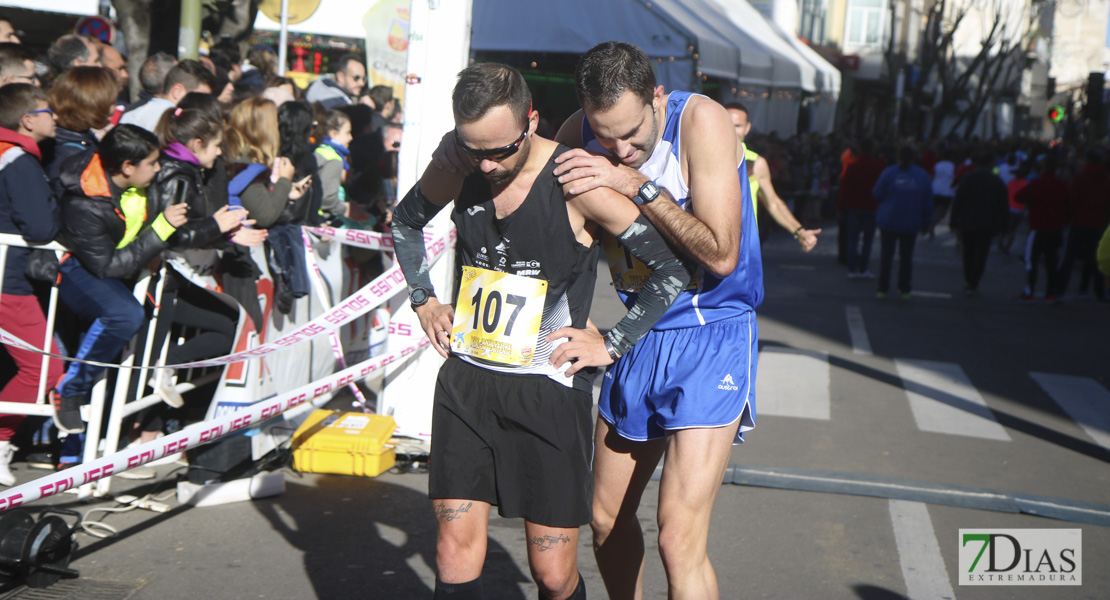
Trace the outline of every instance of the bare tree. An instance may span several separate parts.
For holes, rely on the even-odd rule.
[[[907,94],[911,108],[929,108],[932,113],[929,137],[938,137],[947,117],[956,117],[947,133],[955,133],[962,127],[962,136],[967,137],[973,133],[983,112],[992,99],[1012,88],[1023,70],[1023,50],[1038,32],[1031,24],[1036,16],[1030,13],[1030,4],[1001,0],[938,0],[927,9],[919,56],[920,74]],[[977,10],[982,30],[978,49],[974,54],[960,55],[955,45],[958,31],[969,24],[968,15]],[[1021,5],[1020,15],[1012,14]],[[914,117],[919,111],[910,110]]]
[[[120,29],[126,43],[126,48],[128,56],[128,70],[132,75],[130,79],[130,94],[132,98],[137,98],[141,87],[140,74],[141,66],[148,56],[150,32],[150,18],[151,0],[111,0],[118,16]]]
[[[139,74],[142,65],[148,56],[151,26],[150,15],[152,0],[112,0],[126,44],[129,72],[133,74],[130,84],[132,97],[137,97],[141,86]],[[209,31],[215,39],[225,36],[242,43],[250,36],[258,9],[259,0],[205,0],[203,24],[205,31]]]
[[[950,133],[964,126],[963,137],[969,137],[974,132],[983,111],[992,99],[1009,94],[1024,68],[1024,51],[1028,44],[1037,33],[1037,29],[1030,26],[1035,15],[1024,9],[1018,15],[1006,14],[1014,8],[1014,3],[1001,0],[990,0],[987,14],[991,24],[988,32],[981,41],[980,51],[972,62],[975,66],[967,68],[961,75],[964,79],[964,95],[956,100],[963,107],[951,128]]]

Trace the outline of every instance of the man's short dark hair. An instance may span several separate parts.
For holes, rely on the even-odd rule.
[[[128,161],[137,164],[159,148],[160,143],[158,137],[153,133],[135,125],[124,124],[112,128],[99,143],[98,151],[103,165],[109,173],[117,173],[121,171],[124,162]]]
[[[163,90],[163,85],[167,75],[177,63],[177,59],[165,52],[159,52],[148,57],[143,63],[140,69],[140,82],[143,90],[151,94],[161,94]]]
[[[180,84],[189,92],[194,91],[202,84],[206,84],[211,91],[218,93],[215,76],[199,61],[191,59],[187,59],[179,62],[176,66],[172,68],[166,76],[162,89],[162,94],[168,94],[175,85]]]
[[[733,101],[734,102],[729,102],[723,105],[726,110],[737,110],[743,112],[747,116],[751,116],[746,106],[739,102]]]
[[[25,66],[24,61],[28,61],[34,62],[37,58],[35,53],[31,48],[19,43],[4,42],[0,44],[0,76],[10,74],[10,71],[17,70],[21,72]]]
[[[233,66],[242,62],[242,55],[238,44],[230,39],[223,39],[209,49],[209,57],[215,65],[229,72],[233,70]]]
[[[349,63],[353,61],[363,65],[365,68],[365,61],[361,56],[351,53],[343,55],[336,60],[334,64],[334,72],[342,71],[346,72]]]
[[[456,122],[469,123],[482,118],[491,109],[498,106],[509,106],[512,112],[522,126],[527,123],[532,100],[530,91],[523,77],[518,70],[510,66],[498,63],[477,63],[460,72],[452,96],[453,111]]]
[[[61,73],[72,67],[75,60],[87,60],[90,52],[86,43],[78,34],[68,34],[59,38],[49,47],[47,55],[49,62],[54,69],[56,73]]]
[[[28,83],[13,83],[0,88],[0,127],[14,131],[18,129],[20,121],[25,114],[38,109],[38,102],[47,102],[47,96],[41,88]]]
[[[368,93],[369,96],[374,103],[376,111],[380,113],[384,108],[387,103],[393,99],[393,89],[391,86],[383,85],[376,85],[371,88]]]
[[[650,104],[656,87],[656,77],[650,58],[639,47],[627,43],[610,41],[598,44],[580,58],[575,71],[575,89],[580,105],[597,110],[607,110],[616,105],[625,91],[631,91],[646,104]]]

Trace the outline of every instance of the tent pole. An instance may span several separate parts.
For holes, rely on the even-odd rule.
[[[282,0],[281,4],[280,25],[278,60],[278,72],[279,76],[284,76],[286,71],[288,38],[288,14],[289,0]]]

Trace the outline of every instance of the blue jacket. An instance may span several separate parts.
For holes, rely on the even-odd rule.
[[[53,241],[58,232],[55,197],[38,158],[38,149],[30,138],[5,129],[0,134],[0,233],[20,235],[28,242],[43,243]],[[24,275],[26,264],[31,251],[25,248],[10,247],[7,256],[2,290],[4,294],[29,295],[33,293],[31,285]]]
[[[933,206],[933,197],[931,180],[925,170],[915,164],[906,169],[896,165],[887,168],[883,171],[871,193],[879,205],[875,222],[880,230],[901,234],[913,234],[918,232],[932,220]]]

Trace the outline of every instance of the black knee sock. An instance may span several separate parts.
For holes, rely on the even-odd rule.
[[[587,600],[586,589],[585,590],[584,580],[579,571],[579,581],[572,595],[567,598],[567,600]],[[542,595],[542,591],[539,595],[539,600],[548,600]]]
[[[480,600],[484,599],[481,577],[471,581],[462,583],[447,583],[443,582],[437,578],[435,586],[434,600]]]
[[[577,586],[575,590],[571,596],[567,600],[587,600],[586,590],[583,579],[579,571],[579,581]]]

